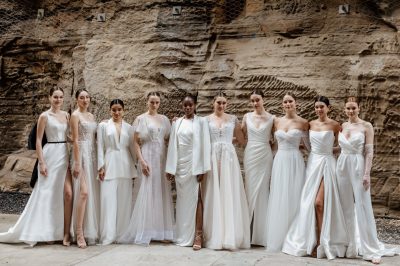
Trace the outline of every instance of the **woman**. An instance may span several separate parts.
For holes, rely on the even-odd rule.
[[[19,218],[16,224],[5,233],[0,233],[0,242],[9,243],[13,243],[24,242],[32,246],[39,242],[48,242],[62,240],[64,233],[63,218],[64,220],[64,203],[63,192],[65,179],[67,174],[68,164],[67,133],[69,116],[67,112],[61,110],[64,98],[64,93],[62,89],[57,87],[50,89],[49,98],[51,106],[50,109],[42,113],[39,117],[37,129],[36,150],[39,162],[39,171],[38,180],[27,203],[23,212]],[[46,134],[48,142],[42,149],[41,143],[44,132]]]
[[[114,242],[126,231],[128,226],[132,208],[132,180],[137,174],[134,163],[135,159],[132,143],[132,127],[123,120],[124,106],[123,100],[115,99],[110,102],[110,110],[112,118],[99,124],[97,133],[98,151],[98,176],[101,181],[100,188],[100,244],[107,245]]]
[[[255,111],[244,114],[242,125],[242,129],[244,134],[247,139],[247,143],[244,155],[245,187],[249,209],[250,221],[252,221],[252,233],[251,244],[263,246],[266,246],[267,242],[266,236],[267,210],[271,172],[273,158],[270,144],[271,138],[271,133],[275,117],[269,113],[265,111],[263,104],[263,92],[257,88],[251,93],[250,100]]]
[[[302,256],[311,255],[315,257],[333,259],[338,256],[343,258],[346,254],[346,249],[348,245],[348,240],[345,222],[339,198],[335,169],[336,167],[336,161],[333,155],[333,146],[336,140],[340,127],[339,123],[329,118],[327,115],[330,106],[328,98],[322,96],[318,96],[314,104],[316,113],[318,118],[310,122],[310,132],[311,152],[308,159],[306,174],[306,182],[303,189],[300,202],[300,209],[288,232],[287,236],[284,242],[282,252],[296,256]]]
[[[300,205],[300,198],[305,178],[305,165],[303,156],[299,149],[302,142],[308,146],[308,121],[302,118],[296,114],[296,100],[292,94],[287,93],[283,98],[282,104],[285,114],[283,117],[276,118],[274,123],[275,131],[275,139],[277,142],[278,149],[273,162],[270,191],[270,196],[268,204],[267,227],[267,250],[277,252],[282,250],[282,246],[289,228],[293,221],[296,215]]]
[[[248,207],[239,163],[234,146],[232,144],[234,136],[237,143],[241,145],[244,144],[244,137],[238,120],[236,116],[227,114],[224,112],[227,105],[227,99],[224,93],[220,92],[214,99],[213,103],[215,112],[207,117],[209,125],[211,140],[211,170],[207,178],[206,182],[204,202],[204,227],[205,247],[213,249],[228,249],[232,250],[250,247],[250,227]]]
[[[193,246],[194,251],[201,249],[203,236],[202,235],[203,213],[201,195],[201,183],[205,175],[211,168],[209,159],[210,153],[210,138],[208,124],[205,119],[195,115],[196,97],[187,94],[182,101],[184,116],[178,119],[173,123],[168,148],[168,153],[166,167],[167,177],[172,181],[175,175],[176,188],[177,192],[176,209],[176,234],[174,242],[180,246]]]
[[[381,260],[381,256],[392,256],[399,252],[394,249],[385,249],[384,245],[378,241],[370,194],[370,171],[372,166],[374,135],[374,130],[371,124],[359,118],[359,106],[357,100],[353,97],[349,97],[345,105],[345,112],[348,118],[347,122],[343,123],[342,127],[342,131],[339,135],[339,144],[341,148],[341,153],[338,159],[337,170],[340,198],[343,207],[349,235],[350,245],[353,249],[353,255],[361,254],[364,260],[372,261],[375,264],[379,264]],[[355,226],[358,227],[358,231],[360,246],[358,252],[356,250],[356,242]]]
[[[153,240],[164,241],[172,241],[174,237],[173,229],[174,223],[171,184],[165,179],[166,145],[170,131],[170,123],[167,117],[158,113],[161,95],[157,92],[150,92],[147,97],[148,111],[137,117],[134,123],[135,132],[134,135],[134,144],[135,150],[139,163],[139,168],[140,186],[132,215],[127,231],[119,240],[120,243],[131,243],[147,245]]]
[[[73,141],[73,150],[72,175],[74,178],[73,186],[74,194],[74,201],[71,233],[74,239],[76,238],[78,247],[83,248],[87,246],[85,239],[86,238],[90,244],[94,244],[98,239],[99,201],[98,197],[99,189],[99,184],[96,179],[97,175],[97,162],[95,138],[97,124],[92,114],[88,110],[90,102],[90,96],[86,89],[79,89],[75,94],[78,108],[71,115],[70,125]]]

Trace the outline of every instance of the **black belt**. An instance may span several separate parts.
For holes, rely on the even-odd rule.
[[[57,141],[55,142],[46,142],[49,144],[55,144],[64,143],[68,143],[65,141]]]

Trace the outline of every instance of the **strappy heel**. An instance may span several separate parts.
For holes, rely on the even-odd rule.
[[[201,249],[202,247],[203,234],[202,231],[197,231],[195,235],[195,237],[193,245],[193,250],[197,251]]]
[[[83,249],[87,248],[87,245],[84,237],[83,232],[82,230],[77,230],[77,243],[78,247]]]

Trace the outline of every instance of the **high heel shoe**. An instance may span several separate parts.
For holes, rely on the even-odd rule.
[[[87,248],[87,245],[84,237],[83,232],[82,230],[77,230],[77,243],[78,247],[83,249]]]
[[[63,239],[63,243],[62,241],[63,246],[69,247],[71,244],[70,239],[70,235],[68,234],[69,235],[65,235]]]
[[[202,231],[196,231],[195,237],[193,245],[193,250],[197,251],[201,249],[202,248],[202,244],[203,236]]]

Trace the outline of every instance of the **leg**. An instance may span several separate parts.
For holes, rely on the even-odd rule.
[[[106,180],[101,182],[100,203],[101,207],[100,208],[100,244],[107,245],[113,243],[116,239],[116,227],[117,205],[116,199],[117,195],[117,191],[116,180]]]
[[[193,246],[193,250],[199,250],[202,248],[203,232],[202,234],[203,220],[203,204],[201,194],[201,187],[199,183],[198,196],[198,200],[196,212],[196,223],[195,227],[196,229],[194,242]]]
[[[63,245],[66,246],[70,246],[70,232],[72,213],[73,196],[72,191],[72,178],[70,170],[68,168],[67,172],[64,185],[64,232]]]
[[[320,244],[320,238],[323,220],[324,210],[324,183],[323,178],[322,178],[319,189],[316,196],[315,203],[315,209],[317,225],[317,243],[312,255],[313,256],[317,256],[316,251],[318,247]]]
[[[76,228],[77,242],[79,248],[85,248],[87,247],[84,236],[83,227],[85,212],[88,193],[86,181],[86,175],[84,171],[83,171],[81,176],[78,177],[80,182],[80,187],[78,203],[77,214]]]

